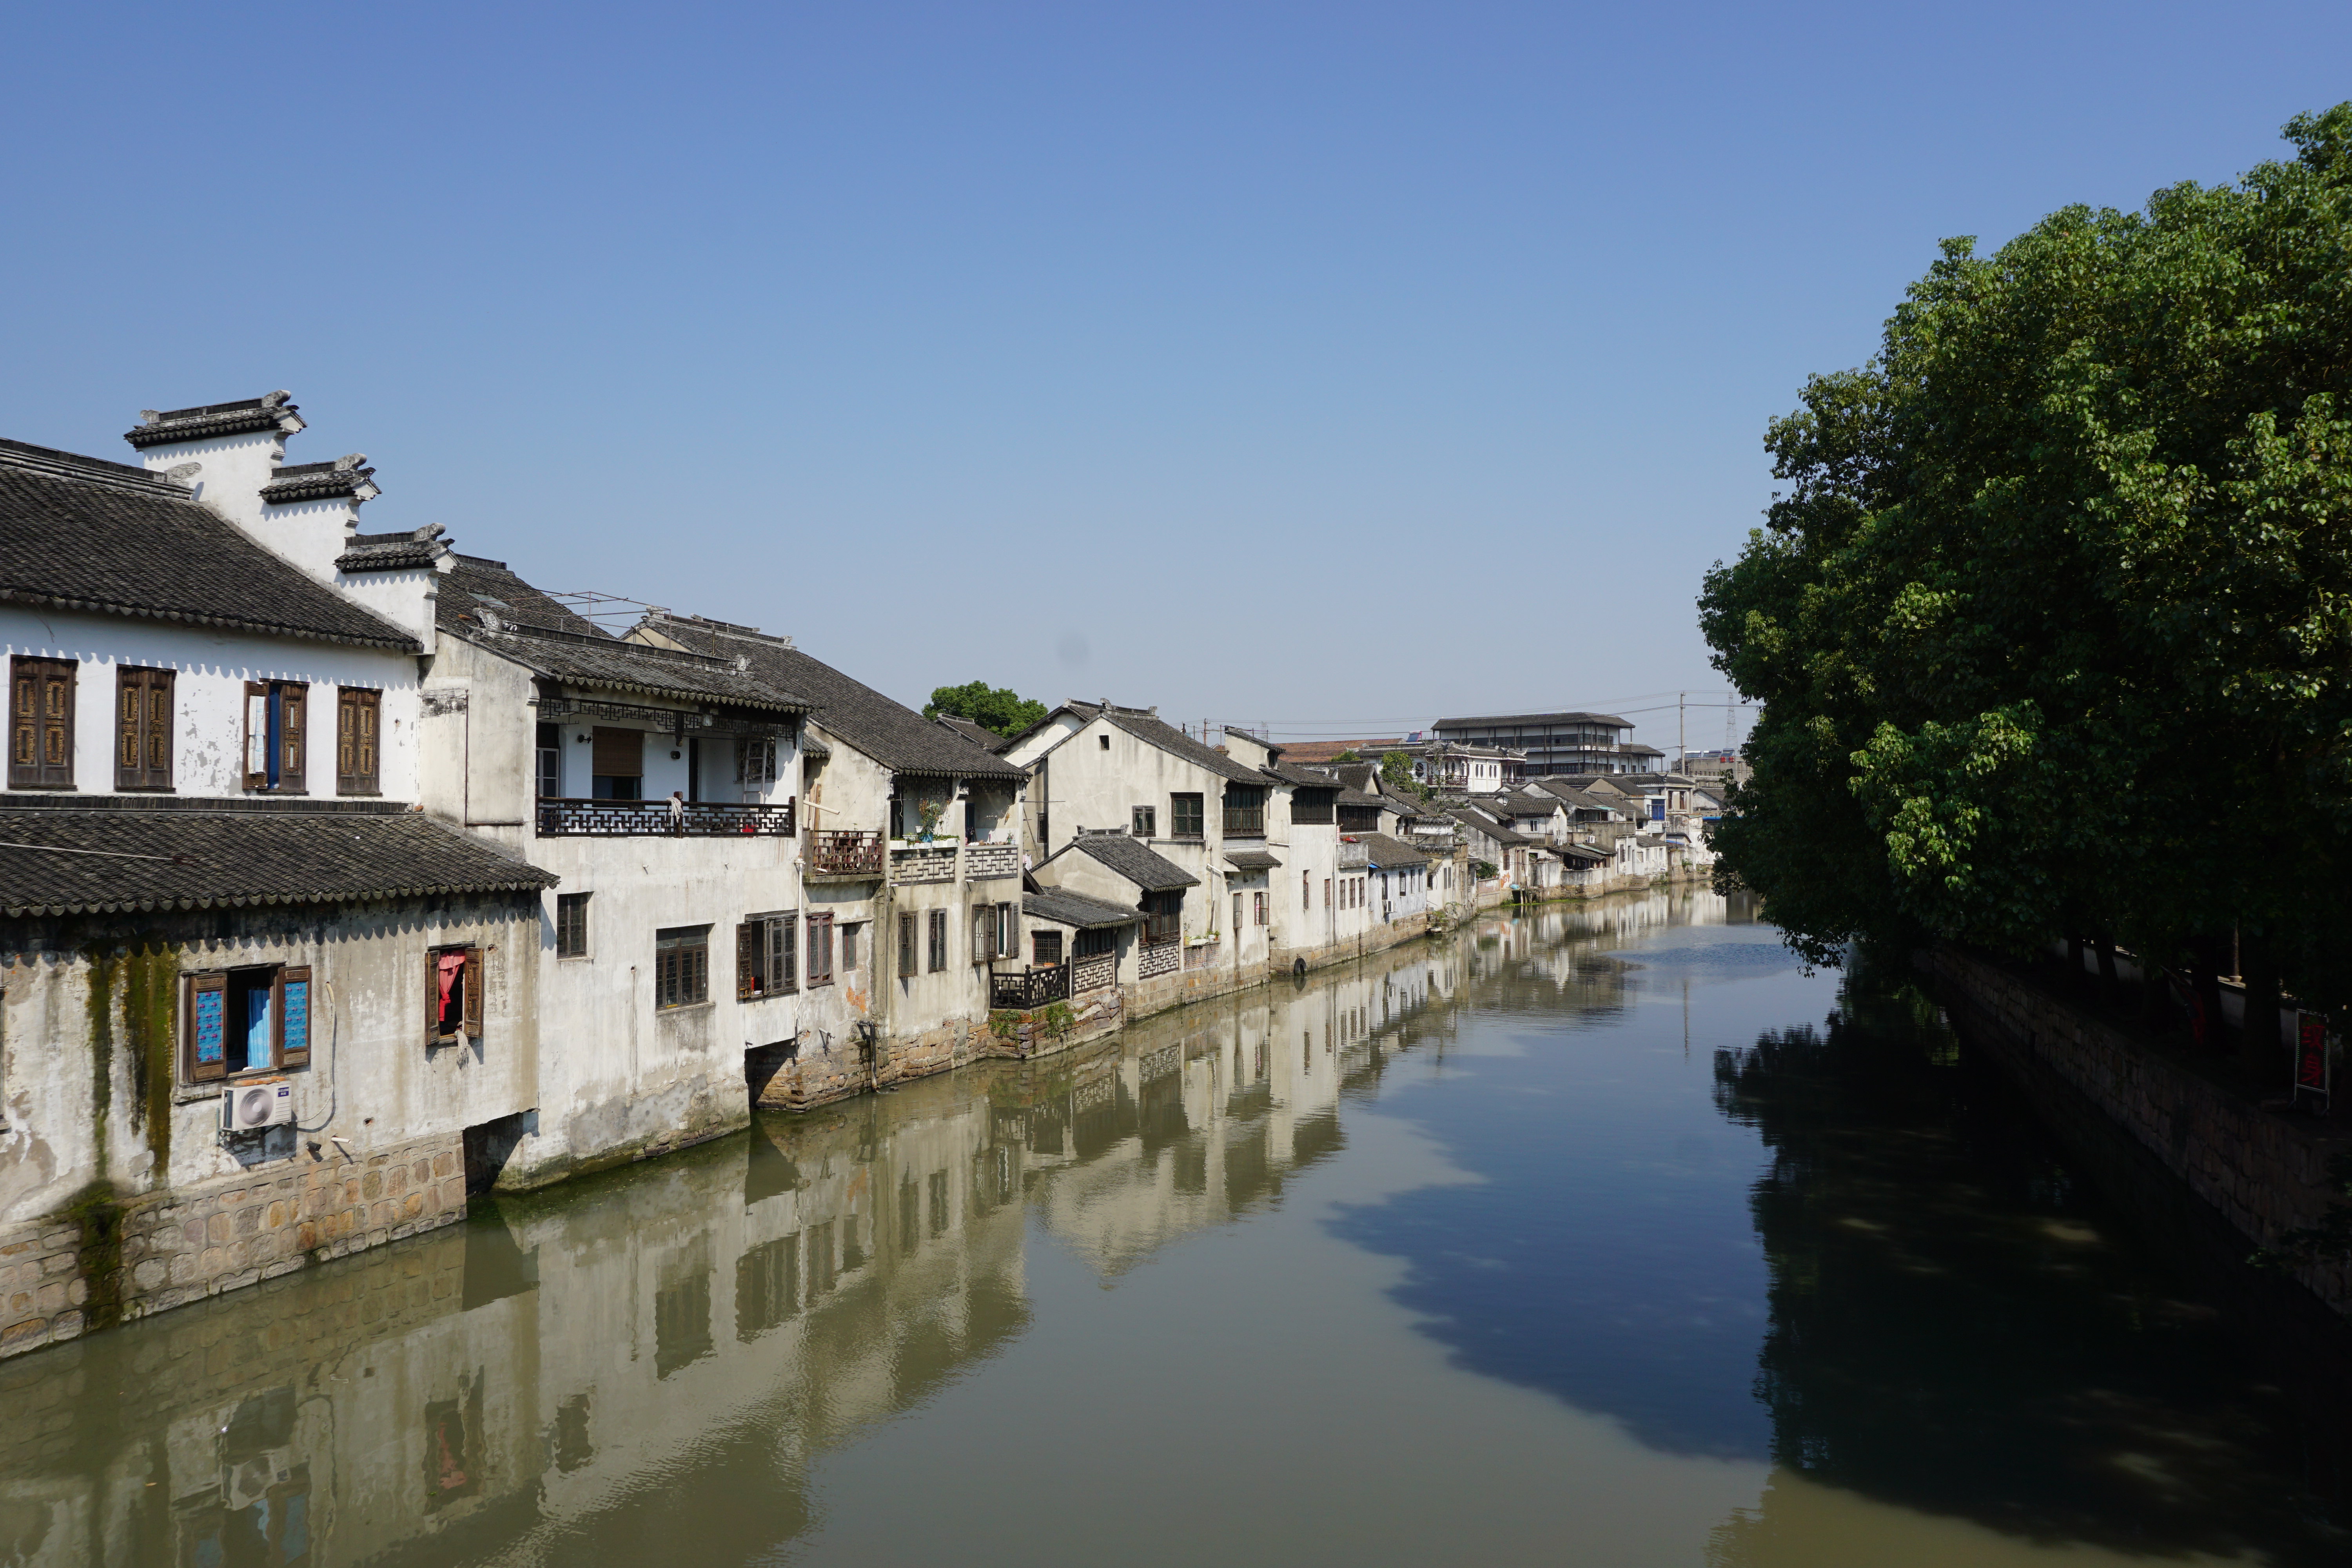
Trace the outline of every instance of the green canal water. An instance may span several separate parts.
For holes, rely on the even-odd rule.
[[[1121,1040],[1034,1064],[996,1064],[843,1105],[559,1192],[479,1205],[467,1225],[0,1365],[0,1564],[1478,1563],[1689,1564],[1717,1568],[2352,1562],[2352,1541],[2330,1516],[2328,1407],[2168,1259],[2153,1255],[1916,992],[1802,972],[1765,926],[1708,894],[1486,919],[1453,937],[1136,1026]]]

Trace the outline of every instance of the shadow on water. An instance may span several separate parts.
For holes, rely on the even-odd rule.
[[[1715,1058],[1716,1100],[1728,1119],[1759,1132],[1771,1159],[1750,1200],[1770,1268],[1769,1320],[1754,1386],[1771,1419],[1773,1458],[1789,1470],[1912,1509],[1959,1517],[2040,1542],[2085,1542],[2135,1553],[2266,1553],[2280,1561],[2340,1563],[2352,1545],[2303,1486],[2308,1436],[2303,1418],[2196,1287],[2137,1245],[2126,1217],[2087,1184],[1995,1067],[1963,1050],[1931,1003],[1905,980],[1863,973],[1849,982],[1822,1026],[1770,1031]]]

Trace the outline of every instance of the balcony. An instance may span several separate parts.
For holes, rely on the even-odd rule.
[[[794,802],[771,805],[555,798],[541,798],[537,804],[537,837],[792,837],[794,833]]]
[[[967,880],[977,881],[1004,879],[1018,876],[1022,870],[1020,852],[1017,846],[1011,844],[974,844],[967,845],[965,873]]]
[[[1263,805],[1226,805],[1223,809],[1223,833],[1226,837],[1264,837],[1265,831],[1265,811]]]
[[[879,830],[822,830],[812,834],[804,874],[812,877],[880,878],[885,866],[885,843]]]
[[[1070,989],[1073,994],[1083,994],[1112,985],[1116,981],[1117,954],[1113,952],[1072,960]]]
[[[992,1009],[1027,1010],[1066,999],[1070,994],[1070,967],[1066,963],[1005,973],[997,971],[990,975],[991,1005]]]
[[[909,846],[895,846],[889,849],[889,877],[894,887],[955,881],[957,872],[958,847],[954,840],[940,843],[920,843]]]

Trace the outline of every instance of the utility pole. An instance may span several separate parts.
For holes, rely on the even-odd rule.
[[[1687,760],[1685,712],[1687,692],[1679,692],[1677,707],[1678,714],[1678,742],[1676,773],[1685,772]]]

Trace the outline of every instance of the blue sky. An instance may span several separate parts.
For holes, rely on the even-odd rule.
[[[549,588],[592,588],[774,629],[905,700],[976,677],[1048,699],[1101,696],[1295,734],[1382,732],[1451,712],[1612,705],[1673,745],[1672,691],[1720,692],[1693,622],[1700,574],[1738,548],[1771,489],[1759,437],[1810,372],[1855,364],[1942,235],[1997,242],[2069,201],[2131,206],[2174,180],[2221,181],[2275,153],[2284,120],[2352,96],[2352,6],[2334,5],[1590,6],[1507,5],[20,6],[10,15],[11,90],[0,100],[0,436],[121,458],[135,411],[292,389],[310,423],[297,461],[365,450],[380,469],[371,529],[433,522]],[[1696,709],[1691,744],[1722,740],[1723,710]]]

